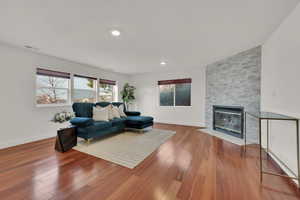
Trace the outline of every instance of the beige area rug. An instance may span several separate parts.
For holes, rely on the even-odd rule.
[[[132,169],[140,163],[148,156],[153,152],[162,144],[166,142],[169,138],[173,136],[176,132],[172,131],[157,129],[152,129],[142,133],[129,131],[101,139],[95,140],[88,145],[82,140],[79,140],[77,146],[72,149],[74,149],[94,156],[120,165]]]

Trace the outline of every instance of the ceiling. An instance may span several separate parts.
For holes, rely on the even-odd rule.
[[[192,0],[186,1],[178,0],[51,0],[0,0],[0,41],[20,46],[29,45],[38,48],[38,52],[59,57],[78,62],[92,65],[112,71],[131,74],[202,67],[204,65],[246,49],[262,44],[296,5],[300,0]],[[122,32],[120,38],[115,38],[110,35],[110,29],[118,29]],[[160,66],[161,60],[167,61],[167,66]]]

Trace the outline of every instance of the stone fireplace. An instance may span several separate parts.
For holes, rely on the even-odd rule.
[[[243,127],[244,121],[244,109],[243,107],[225,106],[220,106],[214,105],[213,108],[213,130],[220,131],[222,132],[236,137],[243,138],[244,132],[244,125]]]
[[[245,133],[245,127],[242,125],[245,118],[244,114],[242,110],[253,113],[259,113],[260,109],[261,64],[261,47],[256,47],[210,64],[206,66],[206,91],[205,116],[206,132],[214,135],[223,139],[224,138],[229,141],[238,144],[242,144]],[[258,139],[258,129],[259,125],[257,120],[253,118],[247,117],[247,143],[257,143]],[[215,107],[215,111],[213,106],[220,106],[224,108]]]

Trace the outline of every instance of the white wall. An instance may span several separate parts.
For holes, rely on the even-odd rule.
[[[55,136],[57,128],[65,126],[65,124],[56,124],[50,121],[54,114],[57,112],[65,110],[71,110],[71,106],[59,107],[52,107],[38,108],[35,104],[35,75],[37,67],[43,67],[56,70],[93,76],[94,77],[116,80],[119,87],[122,87],[124,83],[128,81],[129,76],[120,74],[107,72],[98,68],[76,63],[53,57],[42,55],[23,49],[9,46],[4,44],[0,44],[0,89],[1,93],[0,102],[0,122],[1,126],[0,141],[0,149],[6,147],[41,139]]]
[[[194,70],[190,70],[171,72],[149,73],[138,75],[132,76],[130,83],[137,87],[136,94],[136,103],[132,106],[134,110],[139,110],[145,115],[149,115],[154,117],[155,122],[159,122],[166,123],[187,125],[198,126],[205,126],[205,116],[204,118],[205,110],[205,67],[199,67],[199,69]],[[191,99],[192,107],[159,107],[159,92],[157,82],[159,80],[180,79],[182,78],[192,78]]]
[[[261,103],[262,110],[271,111],[280,113],[300,118],[300,28],[299,24],[300,14],[300,3],[296,8],[285,20],[271,36],[267,42],[263,45],[262,54],[262,88],[261,92],[262,96]],[[288,163],[288,166],[297,172],[296,144],[295,129],[295,123],[287,122],[271,122],[270,129],[272,136],[270,139],[271,145],[271,150],[275,152],[282,160]]]

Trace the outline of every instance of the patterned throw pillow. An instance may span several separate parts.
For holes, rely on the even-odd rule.
[[[123,104],[118,107],[119,113],[121,117],[127,117],[127,116],[124,112],[124,105]]]
[[[106,107],[102,108],[104,107],[102,107],[96,106],[98,107],[93,107],[93,120],[96,121],[109,121],[108,117],[109,115],[108,108]]]
[[[108,107],[108,113],[109,111],[108,115],[109,113],[108,119],[111,120],[114,118],[112,109],[112,105],[108,105],[110,106],[106,106]]]
[[[119,111],[118,107],[112,106],[112,114],[114,118],[120,118],[121,117]]]

